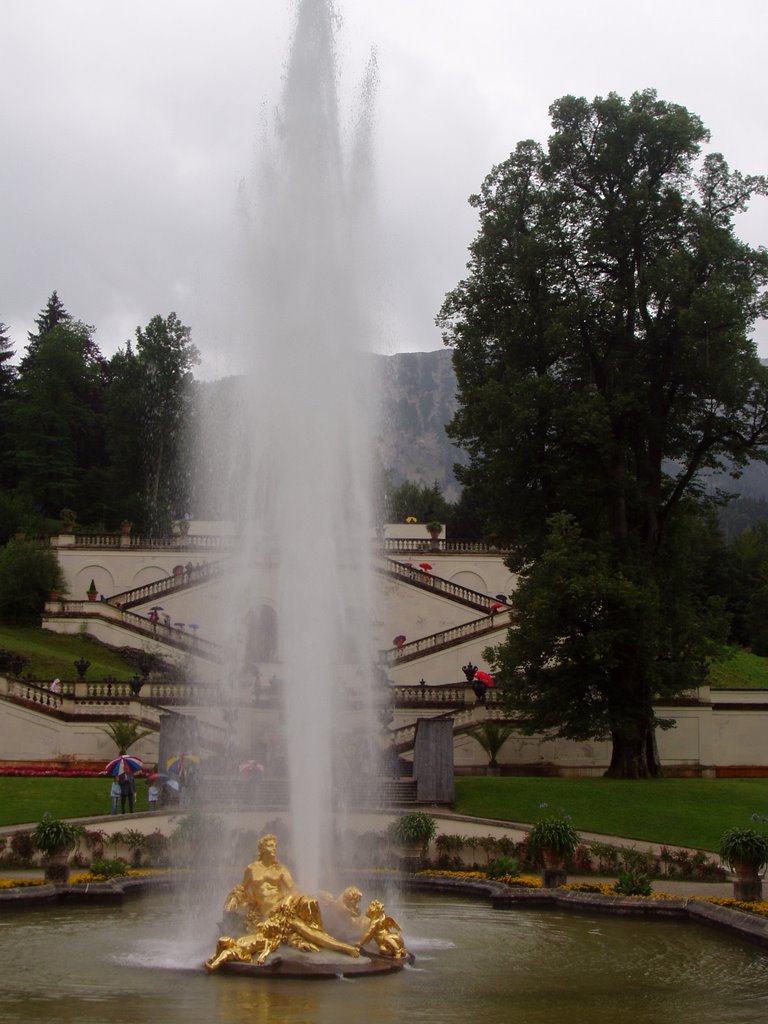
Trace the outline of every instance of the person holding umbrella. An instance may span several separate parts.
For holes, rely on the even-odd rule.
[[[121,814],[125,813],[126,802],[128,803],[129,813],[133,813],[134,809],[134,799],[136,790],[134,776],[129,772],[124,772],[118,776],[121,804]]]
[[[125,805],[128,801],[130,813],[133,813],[134,806],[135,788],[134,774],[142,769],[143,765],[142,759],[126,753],[122,753],[106,765],[105,772],[113,778],[110,794],[112,799],[112,814],[117,814],[117,797],[121,800],[121,813],[125,813]]]

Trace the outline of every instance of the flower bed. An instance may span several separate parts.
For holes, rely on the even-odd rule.
[[[634,894],[631,899],[656,901],[663,900],[696,901],[747,913],[762,918],[768,918],[768,901],[743,902],[732,898],[701,896],[682,897],[659,891],[644,895]],[[532,876],[521,875],[492,878],[487,872],[480,871],[442,870],[427,870],[418,873],[423,876],[451,878],[459,880],[492,881],[514,888],[541,889],[541,883],[539,879]],[[615,883],[603,882],[581,882],[563,885],[560,890],[609,897],[615,897],[623,895],[617,889]]]
[[[66,767],[53,764],[49,762],[39,762],[22,765],[14,764],[0,765],[0,776],[9,777],[96,777],[104,774],[104,770],[88,765],[77,765]]]

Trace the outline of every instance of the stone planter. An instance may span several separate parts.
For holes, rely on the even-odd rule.
[[[72,843],[46,854],[43,861],[45,877],[46,882],[56,885],[67,885],[69,877],[69,858],[74,848],[74,844]]]
[[[419,841],[408,843],[401,843],[397,852],[399,870],[403,871],[415,872],[420,869],[423,857],[424,844]]]
[[[751,864],[739,861],[732,861],[731,866],[736,877],[733,886],[735,899],[745,902],[762,901],[762,881],[758,868]]]
[[[556,888],[565,884],[567,880],[567,873],[565,868],[566,858],[561,854],[551,848],[542,848],[541,853],[543,867],[541,872],[542,888]]]

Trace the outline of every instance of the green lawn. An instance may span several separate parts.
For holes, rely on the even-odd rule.
[[[752,812],[768,814],[768,779],[673,779],[626,781],[597,778],[460,778],[456,778],[456,812],[468,815],[529,824],[539,816],[541,803],[567,811],[577,829],[636,840],[640,849],[645,841],[717,851],[720,834],[731,825],[749,825]],[[110,813],[109,778],[66,779],[0,777],[0,826],[38,821],[46,810],[58,817],[81,817]],[[137,784],[137,809],[147,809],[147,786],[140,779]],[[461,825],[446,830],[461,832]]]
[[[749,825],[752,812],[768,815],[768,779],[669,779],[628,781],[599,778],[514,778],[458,777],[456,781],[455,811],[462,814],[531,824],[539,815],[541,802],[570,814],[577,829],[632,839],[642,842],[653,842],[717,851],[720,833],[732,825]]]
[[[37,822],[47,810],[56,818],[80,817],[109,814],[111,809],[110,789],[111,779],[106,777],[92,778],[52,778],[0,777],[0,826]],[[139,779],[136,786],[136,810],[147,810],[147,785]]]
[[[24,675],[31,674],[42,680],[50,680],[57,676],[68,681],[77,677],[73,662],[84,656],[91,663],[85,678],[100,679],[110,675],[121,681],[130,680],[136,671],[136,667],[125,660],[118,652],[97,644],[82,636],[65,636],[46,631],[38,627],[16,626],[0,623],[0,648],[19,654],[29,659],[22,670]]]

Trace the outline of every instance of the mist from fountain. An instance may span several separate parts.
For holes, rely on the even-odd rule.
[[[227,597],[218,605],[219,629],[232,656],[225,680],[235,734],[246,748],[258,731],[242,719],[257,677],[279,691],[284,702],[283,735],[276,738],[288,768],[293,859],[302,887],[313,892],[331,845],[332,806],[345,803],[344,784],[374,770],[376,741],[370,702],[373,657],[372,486],[373,397],[369,380],[372,344],[372,213],[371,107],[375,86],[375,61],[366,68],[348,145],[341,130],[335,45],[336,16],[329,0],[301,0],[272,135],[262,141],[253,177],[241,186],[239,201],[242,231],[237,317],[247,372],[219,437],[230,476],[223,516],[235,521],[242,539],[236,567],[227,575]]]

